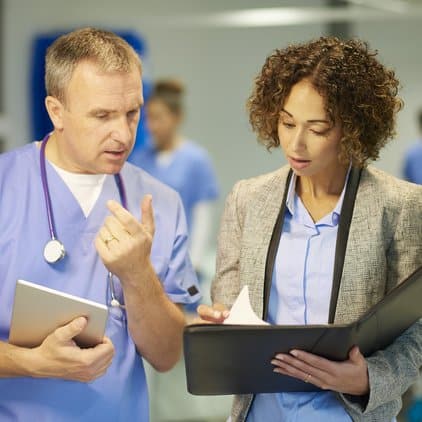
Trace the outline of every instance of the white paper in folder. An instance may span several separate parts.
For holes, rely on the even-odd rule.
[[[224,322],[224,324],[241,325],[271,325],[265,321],[258,317],[252,308],[250,303],[248,286],[244,286],[234,303],[231,309],[228,317]]]

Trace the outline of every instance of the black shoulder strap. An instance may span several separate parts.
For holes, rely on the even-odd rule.
[[[346,188],[341,214],[336,244],[332,289],[330,302],[329,319],[329,324],[334,321],[335,314],[343,268],[345,255],[353,209],[361,175],[361,169],[352,167]],[[287,179],[280,210],[274,228],[268,250],[266,262],[264,284],[264,296],[263,319],[266,320],[268,313],[268,307],[274,266],[281,235],[284,219],[288,189],[293,172],[290,170]]]
[[[334,321],[343,268],[350,226],[356,197],[361,175],[362,169],[352,167],[350,173],[341,210],[340,222],[337,235],[333,276],[332,290],[331,295],[329,313],[329,323],[333,323]]]
[[[293,172],[290,170],[288,174],[285,186],[285,189],[279,213],[276,220],[268,250],[266,261],[264,283],[264,294],[263,319],[266,320],[268,312],[268,307],[271,288],[273,270],[276,256],[280,240],[284,219],[288,191]]]

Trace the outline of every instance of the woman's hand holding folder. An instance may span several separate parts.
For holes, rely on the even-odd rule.
[[[369,380],[367,366],[367,362],[356,345],[349,351],[349,359],[341,362],[332,361],[322,357],[303,351],[297,350],[293,350],[288,354],[281,353],[277,354],[271,362],[275,366],[274,372],[294,377],[308,383],[311,383],[324,390],[330,390],[352,395],[364,395],[369,393]]]
[[[320,356],[300,350],[291,350],[290,353],[279,353],[271,360],[271,364],[274,365],[274,372],[296,378],[307,383],[311,383],[320,388],[326,390],[330,390],[352,395],[362,396],[368,394],[369,390],[369,380],[367,366],[367,362],[356,345],[349,352],[348,359],[340,362],[330,360]],[[228,309],[224,304],[216,303],[211,306],[202,304],[198,306],[197,310],[199,317],[193,322],[199,324],[203,323],[216,324],[223,324],[228,317],[230,313]]]

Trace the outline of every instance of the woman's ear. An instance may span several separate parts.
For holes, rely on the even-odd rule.
[[[56,98],[52,96],[47,96],[45,99],[45,104],[47,111],[55,129],[60,130],[63,128],[63,117],[64,105]]]

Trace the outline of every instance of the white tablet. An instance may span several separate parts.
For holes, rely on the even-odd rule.
[[[81,347],[92,347],[102,342],[106,325],[108,313],[107,306],[88,300],[23,280],[17,280],[9,339],[9,343],[19,346],[28,347],[35,347],[40,345],[46,337],[59,327],[65,325],[78,316],[86,316],[89,322],[83,332],[74,338],[75,342]]]

